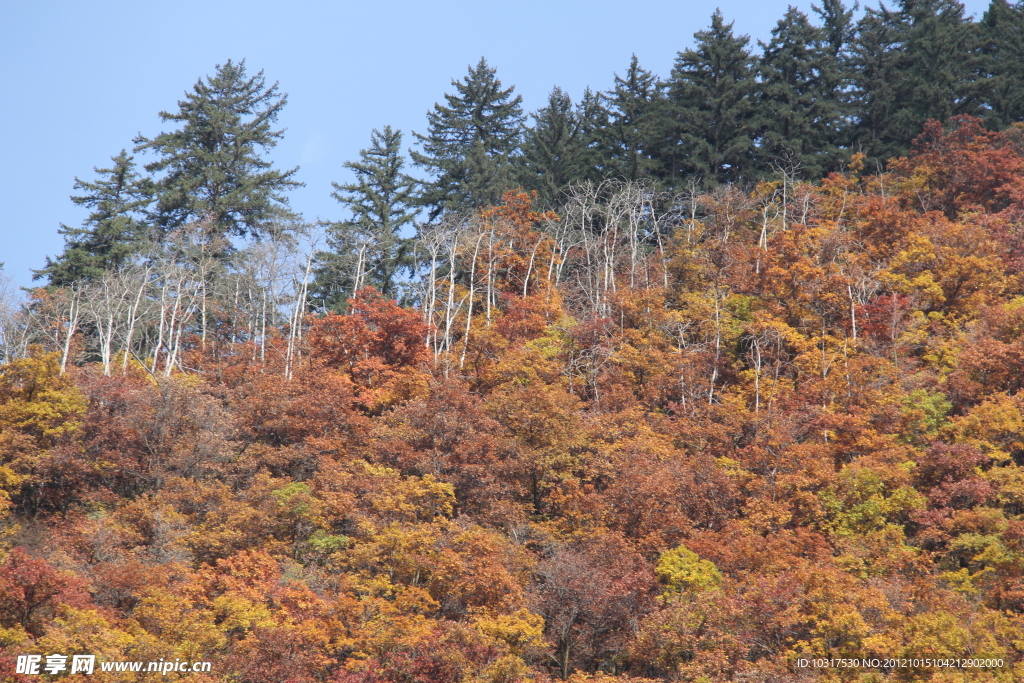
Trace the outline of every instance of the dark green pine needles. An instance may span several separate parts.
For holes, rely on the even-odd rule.
[[[1018,3],[1011,4],[1004,0],[993,0],[980,23],[983,61],[984,94],[988,103],[987,112],[989,126],[994,129],[1001,129],[1015,122],[1024,120],[1024,4]]]
[[[664,110],[660,84],[654,74],[640,66],[637,58],[634,54],[625,75],[621,77],[616,74],[613,89],[605,94],[604,99],[607,115],[607,124],[601,128],[601,147],[605,154],[604,175],[629,180],[637,180],[651,176],[655,166],[652,156],[658,144],[660,117]]]
[[[437,103],[427,114],[428,130],[426,135],[414,133],[421,149],[410,152],[415,164],[427,170],[434,178],[424,183],[420,199],[421,205],[428,207],[431,219],[450,209],[478,209],[499,202],[502,192],[515,186],[513,163],[519,153],[524,117],[521,106],[521,96],[513,95],[514,87],[503,89],[494,69],[482,58],[461,81],[452,80],[456,93],[444,95],[446,104]]]
[[[585,119],[573,104],[570,96],[557,86],[549,94],[547,105],[533,113],[534,125],[525,131],[523,145],[523,152],[520,162],[520,177],[523,187],[537,192],[541,205],[550,206],[557,200],[561,192],[571,184],[591,178],[593,165],[588,148],[588,130]]]
[[[160,112],[161,120],[180,124],[179,128],[152,138],[138,137],[136,150],[154,153],[158,158],[146,166],[147,171],[158,174],[155,182],[157,197],[153,216],[157,227],[165,233],[192,222],[205,221],[215,236],[267,236],[275,233],[296,217],[289,209],[285,192],[302,184],[292,179],[298,168],[285,171],[275,170],[262,154],[275,146],[284,133],[272,127],[287,100],[276,84],[266,87],[262,71],[247,78],[244,60],[237,63],[230,61],[218,66],[214,76],[199,80],[180,103],[176,113]]]
[[[312,290],[312,301],[337,313],[343,311],[348,297],[356,289],[371,285],[389,297],[396,296],[400,270],[412,268],[411,237],[402,235],[403,228],[411,225],[415,217],[414,198],[415,182],[403,172],[402,133],[387,126],[381,131],[372,131],[369,149],[360,150],[360,160],[345,162],[344,167],[355,174],[354,181],[346,184],[332,183],[335,190],[331,195],[349,211],[350,219],[326,224],[328,251],[318,252],[316,275]]]
[[[844,121],[843,83],[837,56],[826,29],[813,26],[806,15],[791,6],[772,32],[772,37],[768,44],[761,44],[763,52],[758,65],[759,81],[758,107],[764,114],[759,149],[759,165],[765,172],[774,167],[806,177],[820,177],[829,171],[841,170],[843,155],[837,143]]]
[[[97,278],[109,270],[118,268],[144,249],[150,237],[145,219],[145,211],[152,199],[152,184],[138,175],[133,158],[124,150],[112,159],[112,168],[94,169],[98,176],[97,180],[90,182],[75,178],[75,190],[83,190],[85,194],[70,197],[74,203],[93,210],[78,229],[62,225],[59,232],[66,238],[64,252],[54,259],[47,258],[45,268],[34,272],[34,279],[47,278],[49,285],[60,287]]]
[[[696,47],[679,53],[668,84],[670,127],[669,144],[663,155],[671,170],[671,176],[699,176],[707,182],[733,182],[741,179],[754,162],[756,152],[754,142],[760,123],[755,100],[756,87],[754,61],[747,48],[749,40],[746,36],[734,36],[731,23],[726,24],[720,11],[715,11],[709,30],[696,32]]]
[[[977,27],[964,17],[964,6],[953,0],[900,0],[895,10],[869,8],[858,24],[848,68],[852,83],[854,130],[853,147],[865,152],[871,162],[879,167],[892,157],[904,155],[929,118],[944,121],[954,115],[982,113],[978,75],[982,67]]]

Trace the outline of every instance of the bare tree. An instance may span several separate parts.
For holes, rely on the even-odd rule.
[[[17,290],[13,285],[10,278],[0,271],[0,363],[6,363],[26,355],[29,336],[28,318],[25,309],[24,303]]]
[[[301,341],[303,337],[310,281],[314,262],[322,235],[311,231],[304,232],[307,241],[304,263],[298,262],[302,267],[300,273],[296,273],[291,315],[289,321],[289,327],[285,363],[285,378],[291,379],[294,365],[301,355]],[[301,282],[297,277],[301,273]]]
[[[85,285],[83,292],[83,308],[85,320],[92,324],[105,376],[110,374],[112,354],[118,336],[124,336],[122,328],[127,322],[135,293],[135,289],[123,270],[107,272],[96,280]]]
[[[603,316],[609,313],[609,296],[618,290],[620,280],[631,288],[668,285],[665,267],[664,235],[683,223],[682,198],[671,194],[655,192],[651,185],[641,182],[606,181],[600,184],[586,183],[569,188],[564,206],[564,219],[553,235],[561,255],[555,282],[561,282],[565,276],[570,296],[586,309]]]

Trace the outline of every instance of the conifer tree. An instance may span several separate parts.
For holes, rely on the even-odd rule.
[[[606,158],[606,172],[615,177],[628,180],[636,180],[650,175],[654,165],[652,154],[657,144],[659,115],[663,101],[660,86],[653,74],[640,66],[635,53],[624,77],[616,75],[613,89],[604,95],[608,124],[602,128],[602,145]]]
[[[428,131],[426,135],[414,133],[421,151],[412,150],[411,155],[415,164],[427,170],[434,178],[425,183],[419,200],[422,205],[428,207],[431,220],[447,210],[483,208],[498,201],[502,192],[514,184],[513,158],[519,153],[524,117],[521,107],[521,97],[514,94],[514,87],[503,89],[494,69],[482,58],[462,81],[451,81],[457,92],[445,95],[446,104],[436,104],[428,114]]]
[[[688,174],[699,175],[709,182],[733,182],[743,179],[750,171],[754,157],[754,141],[759,125],[754,99],[756,90],[753,61],[747,49],[749,40],[746,36],[734,37],[731,24],[726,24],[720,11],[715,11],[709,29],[695,33],[696,46],[678,54],[668,85],[668,94],[672,123],[661,157],[671,179]]]
[[[145,168],[156,175],[156,206],[153,214],[157,226],[165,233],[188,223],[203,220],[212,225],[217,237],[251,235],[257,237],[273,235],[283,222],[296,218],[288,207],[287,191],[303,184],[292,179],[298,169],[279,171],[262,155],[277,144],[284,132],[272,128],[288,97],[275,84],[267,88],[262,71],[248,78],[244,60],[237,63],[230,61],[218,66],[214,76],[199,80],[178,104],[178,112],[160,112],[161,120],[180,124],[179,128],[152,138],[138,137],[136,151],[149,151],[158,157]]]
[[[869,8],[857,24],[851,48],[848,72],[851,76],[851,114],[854,119],[853,141],[856,150],[866,153],[874,164],[884,164],[886,152],[907,141],[889,139],[888,122],[899,105],[897,75],[901,60],[900,51],[903,38],[902,27],[891,19],[891,14],[878,9]]]
[[[66,238],[63,254],[52,260],[48,257],[44,268],[34,272],[34,279],[46,278],[51,286],[66,286],[79,281],[94,279],[126,263],[144,249],[148,239],[148,227],[145,221],[145,211],[152,198],[151,183],[137,173],[133,157],[124,150],[112,158],[112,168],[94,169],[99,177],[93,182],[75,179],[74,188],[86,193],[70,197],[74,203],[93,210],[78,229],[63,225],[59,232]]]
[[[915,87],[910,91],[910,106],[905,109],[905,120],[901,122],[910,132],[911,137],[916,137],[927,118],[944,121],[953,116],[979,113],[980,97],[978,80],[981,66],[977,26],[966,17],[964,6],[957,0],[899,0],[900,12],[902,23],[908,27],[904,48],[905,58],[904,77],[909,76]]]
[[[608,161],[606,151],[603,146],[604,142],[605,131],[610,125],[609,119],[610,115],[603,101],[603,95],[587,87],[576,109],[577,117],[580,124],[580,132],[583,143],[583,166],[586,170],[585,174],[582,179],[597,180],[611,175],[612,171],[607,165]]]
[[[878,164],[905,153],[928,119],[946,120],[955,115],[980,113],[978,74],[980,70],[978,34],[974,25],[964,17],[964,7],[955,0],[900,0],[896,9],[869,9],[858,25],[857,36],[852,45],[851,71],[854,89],[854,113],[857,123],[855,144]]]
[[[822,0],[820,5],[812,4],[812,9],[822,20],[821,30],[824,35],[824,41],[827,45],[829,53],[837,60],[842,56],[854,34],[853,15],[859,4],[855,1],[851,8],[847,8],[842,0]]]
[[[840,154],[837,145],[843,123],[839,66],[826,30],[813,26],[806,15],[791,6],[772,32],[772,38],[767,45],[761,43],[763,53],[758,65],[760,86],[759,107],[771,115],[765,117],[760,145],[761,167],[764,172],[777,165],[796,167],[804,177],[817,178],[836,167]]]
[[[1004,0],[992,0],[981,22],[985,83],[984,97],[986,102],[988,125],[999,130],[1015,122],[1024,121],[1024,3],[1018,2],[1012,4]]]
[[[387,126],[381,131],[373,130],[369,148],[360,151],[360,160],[346,162],[343,167],[355,173],[355,182],[344,184],[332,183],[335,190],[331,195],[351,213],[351,219],[327,225],[327,242],[332,251],[318,252],[316,276],[312,290],[314,299],[334,311],[342,310],[349,294],[363,286],[373,286],[390,298],[396,294],[398,275],[403,268],[412,268],[411,237],[401,235],[404,227],[410,226],[416,216],[413,207],[415,182],[401,170],[404,164],[401,151],[402,133]]]
[[[556,86],[549,95],[547,105],[533,114],[534,125],[525,131],[521,161],[521,180],[524,187],[537,191],[541,202],[548,205],[556,200],[560,191],[571,183],[583,180],[591,174],[586,165],[587,152],[584,125],[569,95]]]

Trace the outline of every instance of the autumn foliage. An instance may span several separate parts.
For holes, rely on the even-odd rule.
[[[41,349],[0,369],[0,677],[22,681],[7,665],[16,653],[93,653],[116,660],[211,659],[214,673],[188,675],[195,681],[371,683],[660,680],[679,681],[1009,681],[1024,678],[1024,253],[1024,138],[1017,127],[998,134],[964,118],[928,126],[910,154],[882,175],[864,175],[857,164],[814,185],[781,178],[745,193],[729,186],[695,199],[687,216],[631,252],[609,236],[612,212],[575,241],[558,237],[562,217],[533,211],[528,194],[514,193],[478,216],[479,226],[431,281],[434,308],[403,308],[368,289],[356,294],[347,313],[313,319],[289,365],[272,349],[261,361],[244,342],[191,345],[191,371],[156,376],[134,360],[109,376],[90,363],[60,371],[59,353]],[[1004,666],[983,670],[907,667],[810,670],[797,660],[813,658],[1001,658]],[[598,249],[620,248],[596,278],[586,264]]]

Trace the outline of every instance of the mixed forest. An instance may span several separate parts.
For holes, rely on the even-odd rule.
[[[756,49],[717,12],[664,80],[632,61],[610,88],[573,101],[557,87],[544,107],[526,116],[519,98],[482,59],[429,112],[406,157],[402,133],[384,125],[357,159],[339,165],[339,221],[309,226],[287,201],[300,176],[269,161],[286,96],[243,62],[226,61],[160,117],[169,132],[137,139],[90,180],[76,180],[73,202],[91,211],[80,227],[61,226],[66,249],[45,262],[24,301],[0,289],[0,681],[40,681],[14,671],[18,654],[92,654],[103,660],[210,660],[212,673],[168,674],[161,679],[250,683],[517,683],[554,681],[1024,681],[1024,47],[1024,5],[998,0],[975,22],[952,0],[904,0],[856,13],[839,0],[824,0],[809,16],[792,7]],[[1000,660],[995,667],[880,666],[814,669],[798,663],[812,658]],[[154,675],[97,671],[88,680],[134,681]]]

